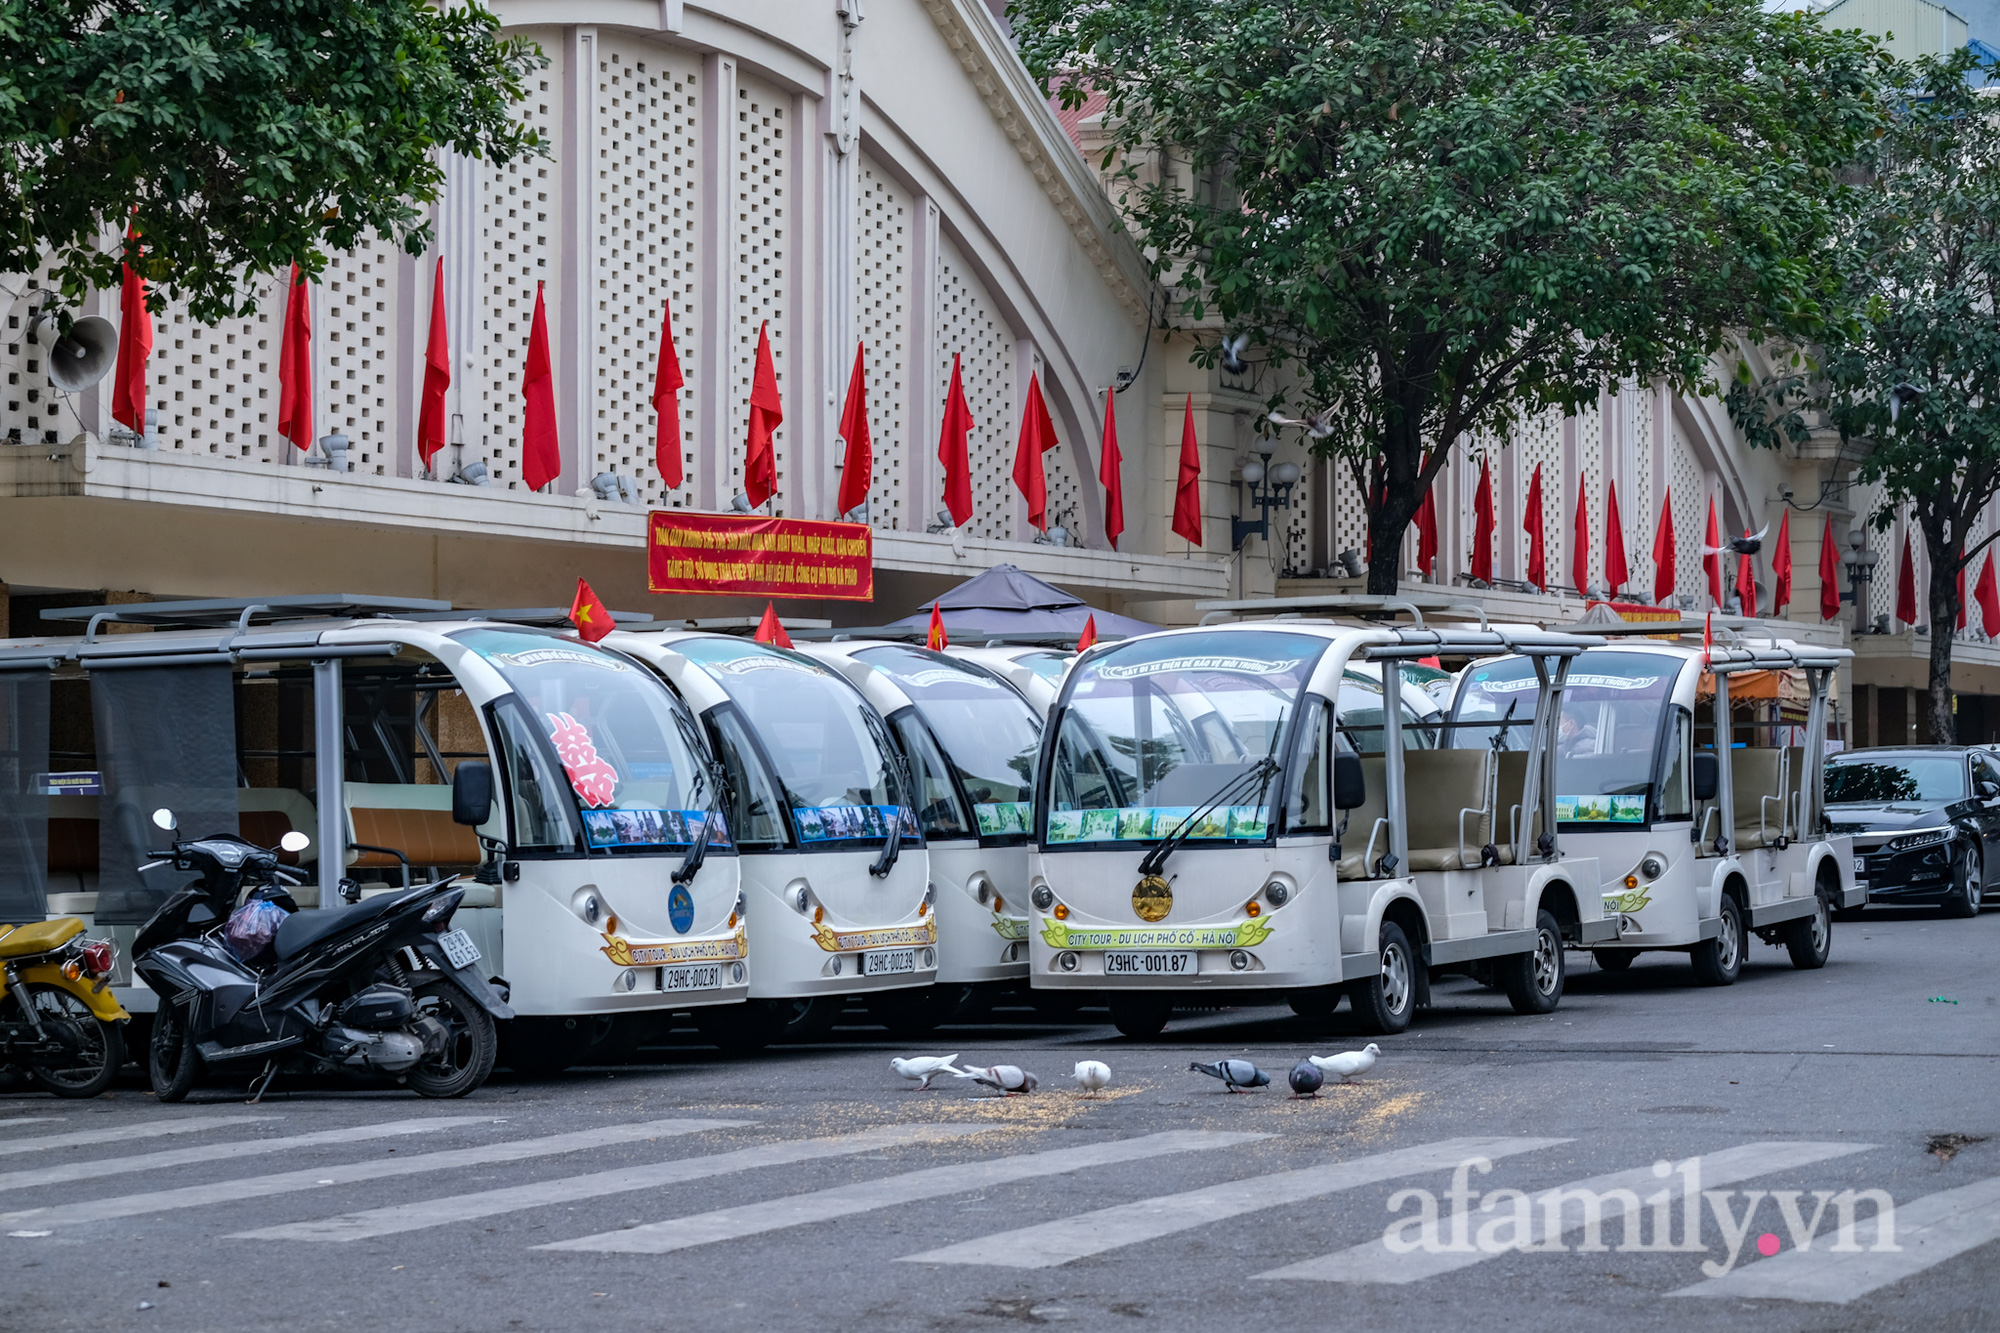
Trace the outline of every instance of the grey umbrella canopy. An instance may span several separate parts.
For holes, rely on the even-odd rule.
[[[1105,637],[1128,637],[1154,631],[1158,626],[1089,606],[1086,601],[1007,564],[997,565],[935,599],[950,635],[968,638],[1010,634],[1081,634],[1087,620],[1094,615],[1098,633]],[[931,609],[928,603],[917,612],[887,627],[898,630],[923,630],[929,625]]]

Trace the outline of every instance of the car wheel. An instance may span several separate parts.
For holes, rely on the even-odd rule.
[[[1111,1021],[1120,1033],[1129,1038],[1141,1040],[1158,1036],[1166,1027],[1174,1011],[1174,994],[1164,991],[1113,991],[1108,999]]]
[[[1353,983],[1349,991],[1351,1007],[1363,1030],[1369,1034],[1394,1035],[1407,1029],[1412,1019],[1416,997],[1416,959],[1405,933],[1394,922],[1383,922],[1379,935],[1380,969],[1377,974]]]
[[[1735,898],[1725,892],[1721,900],[1721,928],[1717,938],[1700,942],[1691,949],[1691,960],[1697,984],[1707,986],[1724,986],[1733,984],[1739,975],[1745,950],[1745,933],[1741,910]]]
[[[1948,918],[1970,918],[1979,915],[1983,900],[1983,867],[1979,850],[1976,846],[1968,846],[1955,867],[1955,880],[1952,891],[1941,904],[1942,914]]]
[[[1830,956],[1832,937],[1832,914],[1827,896],[1823,891],[1816,894],[1815,909],[1811,915],[1785,923],[1783,939],[1794,967],[1803,970],[1813,970],[1823,967]]]
[[[1494,960],[1495,970],[1515,1012],[1526,1014],[1545,1014],[1554,1011],[1560,1003],[1565,983],[1565,951],[1558,921],[1549,911],[1540,910],[1537,919],[1536,946],[1531,951]]]

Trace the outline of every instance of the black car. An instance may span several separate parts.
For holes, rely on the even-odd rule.
[[[2000,756],[1982,748],[1933,745],[1858,750],[1829,758],[1825,769],[1825,804],[1833,833],[1852,836],[1857,881],[1866,884],[1871,905],[1936,904],[1952,918],[1977,915],[2000,860]]]

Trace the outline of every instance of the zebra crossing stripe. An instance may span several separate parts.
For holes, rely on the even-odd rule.
[[[333,1217],[237,1233],[229,1238],[346,1242],[483,1218],[543,1206],[669,1186],[756,1168],[784,1165],[990,1131],[987,1125],[912,1124],[819,1138],[755,1145],[731,1151],[391,1206]]]
[[[2000,1177],[1931,1194],[1893,1208],[1893,1228],[1881,1228],[1873,1216],[1856,1220],[1849,1237],[1834,1236],[1832,1245],[1820,1246],[1821,1237],[1768,1259],[1755,1260],[1720,1277],[1669,1293],[1678,1296],[1778,1299],[1799,1302],[1846,1304],[1886,1286],[1900,1282],[1967,1251],[2000,1238]]]
[[[233,1138],[229,1141],[91,1161],[73,1162],[0,1174],[0,1198],[8,1191],[65,1182],[235,1158],[427,1132],[437,1128],[494,1122],[491,1117],[429,1117],[405,1119],[287,1136],[262,1138]]]
[[[1632,1213],[1636,1215],[1620,1226],[1638,1226],[1644,1213],[1632,1204],[1643,1200],[1651,1208],[1664,1198],[1669,1205],[1684,1198],[1688,1178],[1678,1170],[1663,1178],[1650,1166],[1572,1181],[1530,1195],[1533,1245],[1583,1229],[1594,1215],[1600,1229]],[[1374,1239],[1338,1252],[1256,1274],[1257,1279],[1295,1279],[1355,1283],[1407,1284],[1457,1271],[1517,1250],[1482,1251],[1469,1245],[1457,1250],[1392,1252],[1379,1234]],[[1813,1142],[1755,1142],[1699,1157],[1699,1186],[1708,1188],[1865,1151],[1875,1145]],[[1561,1207],[1559,1228],[1549,1227],[1548,1211],[1552,1206]],[[1587,1207],[1583,1195],[1596,1195],[1596,1202]],[[1629,1191],[1629,1199],[1616,1196],[1615,1191]]]
[[[415,1155],[300,1170],[1,1213],[0,1226],[31,1219],[38,1230],[171,1210],[227,1204],[242,1200],[371,1180],[516,1161],[634,1141],[745,1125],[745,1121],[676,1119],[596,1128],[541,1138],[511,1141]],[[440,1117],[422,1122],[434,1128],[457,1122]]]
[[[1572,1140],[1556,1138],[1460,1138],[1340,1162],[1260,1176],[1104,1208],[1052,1222],[1011,1230],[905,1257],[905,1263],[974,1264],[1024,1268],[1046,1268],[1245,1214],[1303,1201],[1408,1175],[1448,1168],[1469,1157],[1497,1158],[1560,1145]]]
[[[23,1116],[0,1119],[0,1129],[27,1124],[51,1122],[63,1118],[55,1116]]]
[[[21,1154],[102,1143],[200,1132],[274,1120],[277,1116],[262,1115],[258,1116],[206,1116],[124,1124],[119,1127],[66,1133],[0,1143],[0,1156]]]
[[[1126,1140],[936,1167],[545,1245],[537,1249],[656,1254],[838,1218],[918,1200],[978,1190],[996,1185],[1179,1152],[1227,1147],[1270,1136],[1264,1134],[1193,1131],[1171,1131]]]

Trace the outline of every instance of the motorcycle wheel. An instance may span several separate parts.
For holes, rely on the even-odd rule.
[[[81,998],[68,990],[40,983],[28,983],[16,992],[17,1002],[32,1004],[45,1030],[66,1035],[76,1046],[74,1061],[59,1069],[30,1067],[32,1081],[60,1098],[93,1098],[110,1088],[123,1061],[123,1047],[117,1026],[97,1018]]]
[[[449,1034],[443,1054],[409,1072],[406,1077],[408,1085],[422,1096],[433,1098],[459,1098],[482,1086],[493,1068],[497,1052],[497,1036],[492,1016],[452,980],[438,979],[413,988],[418,1011],[442,1023]]]
[[[163,1002],[155,1015],[148,1050],[148,1075],[157,1100],[163,1103],[179,1103],[189,1095],[200,1072],[201,1058],[194,1042],[189,1036],[186,1010]]]

